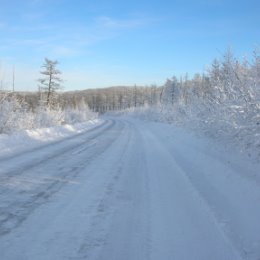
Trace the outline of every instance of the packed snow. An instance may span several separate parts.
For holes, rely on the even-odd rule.
[[[72,131],[68,126],[57,132],[57,128],[27,132],[17,136],[17,140],[24,139],[25,151],[21,148],[23,141],[11,142],[5,135],[0,141],[1,147],[12,146],[11,150],[2,150],[0,157],[0,250],[2,260],[81,259],[117,260],[137,259],[220,260],[224,259],[231,260],[247,259],[256,260],[260,259],[260,168],[259,164],[245,159],[242,155],[219,144],[205,137],[199,137],[173,125],[139,120],[128,117],[111,117],[96,121]],[[42,145],[42,140],[47,138],[52,142]],[[24,135],[29,137],[28,143]]]

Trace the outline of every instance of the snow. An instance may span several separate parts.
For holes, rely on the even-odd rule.
[[[28,142],[23,136],[29,136],[27,131],[19,134],[11,149],[0,152],[0,251],[2,260],[61,259],[108,259],[119,260],[149,259],[154,260],[163,259],[234,260],[245,259],[256,260],[260,258],[260,188],[260,165],[244,158],[241,154],[216,143],[214,140],[196,136],[175,126],[163,123],[147,122],[130,118],[111,118],[103,119],[92,124],[90,129],[64,126],[60,132],[55,128],[32,132]],[[28,146],[26,152],[22,152],[21,137]],[[47,145],[35,146],[41,142]],[[0,141],[3,148],[5,141]]]
[[[72,125],[68,124],[60,126],[56,126],[45,128],[41,128],[29,130],[23,130],[9,134],[0,134],[0,157],[8,155],[11,156],[16,153],[20,153],[25,150],[29,150],[35,147],[57,141],[75,134],[78,134],[82,132],[92,128],[102,123],[102,120],[99,119],[89,120],[89,121]]]

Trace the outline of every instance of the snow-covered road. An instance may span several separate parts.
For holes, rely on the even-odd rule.
[[[238,157],[222,152],[203,139],[198,139],[167,124],[146,122],[130,119],[106,119],[95,128],[60,141],[18,154],[12,157],[0,157],[0,260],[56,260],[79,259],[120,260],[150,259],[155,260],[219,260],[260,259],[260,192],[259,165],[240,161]]]

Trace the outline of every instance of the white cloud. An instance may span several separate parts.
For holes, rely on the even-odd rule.
[[[93,18],[92,22],[86,24],[82,24],[67,22],[60,23],[58,20],[55,24],[50,24],[43,22],[38,23],[37,20],[44,14],[40,13],[33,14],[27,13],[29,14],[23,14],[23,19],[35,20],[34,24],[30,22],[27,26],[20,25],[12,26],[10,29],[13,35],[9,34],[1,44],[4,47],[11,46],[12,48],[29,47],[32,51],[60,57],[65,57],[76,56],[80,53],[86,52],[89,47],[98,43],[111,39],[116,38],[125,31],[137,29],[149,23],[149,20],[141,16],[124,19],[118,19],[106,16],[101,16]],[[2,24],[0,20],[0,29]]]
[[[137,28],[144,25],[146,23],[144,20],[140,19],[133,18],[131,19],[116,19],[109,17],[106,16],[96,17],[96,22],[98,26],[109,29],[126,29]]]
[[[13,40],[9,40],[10,42],[10,44],[15,45],[22,46],[20,45],[31,46],[39,46],[47,44],[49,42],[45,39],[36,38],[34,39],[27,39]]]
[[[72,48],[64,46],[57,46],[52,49],[52,56],[59,57],[71,57],[79,55],[79,51],[74,48]]]

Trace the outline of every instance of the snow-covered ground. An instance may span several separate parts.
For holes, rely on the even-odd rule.
[[[90,129],[102,123],[102,120],[98,119],[94,119],[83,123],[79,123],[72,125],[67,124],[62,126],[55,126],[46,128],[42,128],[31,130],[23,130],[16,132],[12,134],[0,134],[0,156],[8,156],[6,155],[12,156],[16,153],[22,153],[23,151],[32,149],[32,148],[53,142],[55,142]]]
[[[119,260],[136,259],[221,260],[260,259],[260,165],[246,160],[234,151],[229,150],[205,138],[199,138],[168,124],[141,121],[127,118],[107,118],[91,129],[46,145],[26,147],[26,151],[22,152],[21,144],[15,153],[16,142],[9,154],[2,152],[0,159],[0,250],[2,260],[81,259]]]

